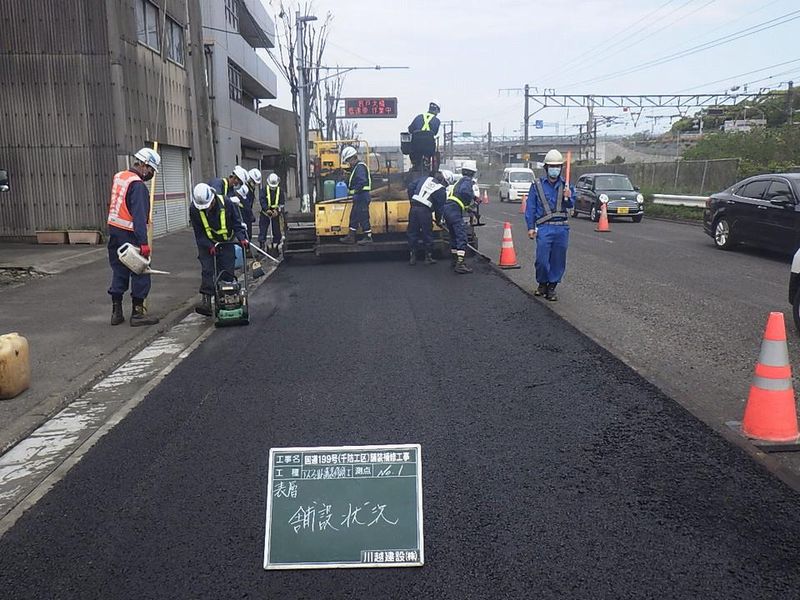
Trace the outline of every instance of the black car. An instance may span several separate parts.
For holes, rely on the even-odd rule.
[[[800,246],[800,206],[798,202],[800,187],[800,173],[756,175],[739,182],[722,192],[714,194],[707,200],[704,212],[704,230],[711,237],[718,248],[728,250],[740,243],[766,248],[789,254],[794,253]]]
[[[576,184],[576,197],[571,216],[576,217],[580,214],[588,214],[591,220],[595,222],[599,220],[602,202],[607,203],[607,213],[609,217],[631,217],[634,222],[641,222],[644,214],[644,199],[638,188],[632,184],[626,175],[611,173],[593,173],[581,175]]]

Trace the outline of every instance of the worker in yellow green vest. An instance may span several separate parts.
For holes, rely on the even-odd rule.
[[[370,194],[372,182],[370,171],[366,163],[358,159],[357,150],[351,146],[346,146],[342,152],[341,161],[350,171],[348,182],[349,194],[352,198],[352,204],[349,223],[349,231],[346,236],[339,238],[340,242],[346,244],[355,244],[357,240],[357,233],[360,226],[364,237],[358,241],[359,246],[373,242],[369,209],[371,198]]]
[[[279,253],[278,246],[282,242],[281,219],[285,205],[285,196],[280,186],[280,178],[277,174],[273,173],[267,177],[267,186],[261,190],[259,198],[260,209],[258,241],[261,248],[277,257]],[[272,235],[271,248],[266,248],[267,232],[271,228]]]
[[[435,139],[438,134],[440,126],[440,120],[438,116],[440,112],[440,107],[437,100],[431,100],[427,112],[417,115],[408,127],[408,132],[412,134],[412,146],[409,154],[412,165],[412,170],[417,171],[421,169],[425,171],[425,176],[437,169],[433,161],[436,150],[436,143]],[[424,174],[420,171],[419,175]]]
[[[225,280],[230,281],[235,280],[235,263],[236,259],[234,245],[228,244],[217,246],[220,242],[238,241],[245,250],[248,246],[247,232],[241,220],[239,211],[230,198],[217,194],[209,184],[201,183],[196,185],[193,191],[193,200],[190,209],[190,221],[192,225],[198,250],[198,259],[201,265],[201,284],[200,288],[201,300],[194,308],[197,313],[207,316],[212,316],[211,299],[215,292],[215,260],[217,273]]]

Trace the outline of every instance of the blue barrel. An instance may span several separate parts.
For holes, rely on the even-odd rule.
[[[335,198],[342,198],[348,196],[348,187],[346,183],[342,181],[336,183],[335,190]]]
[[[335,180],[325,180],[323,183],[323,200],[330,200],[335,198],[335,190],[336,184]]]
[[[240,269],[244,268],[244,251],[241,245],[237,244],[235,246],[235,268]]]

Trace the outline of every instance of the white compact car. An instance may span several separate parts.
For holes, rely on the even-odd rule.
[[[501,202],[521,202],[526,199],[532,183],[534,179],[534,173],[532,169],[521,167],[509,167],[504,170],[502,179],[499,185],[499,198]]]

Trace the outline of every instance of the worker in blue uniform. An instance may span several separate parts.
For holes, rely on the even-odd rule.
[[[565,271],[569,238],[568,209],[574,206],[574,186],[567,185],[562,175],[565,161],[559,151],[552,149],[546,154],[544,162],[545,175],[532,183],[528,195],[525,216],[529,238],[536,240],[535,274],[538,285],[534,295],[543,296],[550,301],[557,301],[556,287],[561,281]]]
[[[433,157],[436,151],[436,144],[435,139],[438,134],[440,126],[440,120],[438,116],[440,109],[438,101],[432,100],[429,104],[428,111],[417,115],[412,121],[408,128],[408,132],[412,134],[412,143],[411,150],[409,154],[412,165],[412,170],[419,168],[424,163],[424,157]],[[434,169],[434,165],[429,165],[429,168]]]
[[[282,240],[282,234],[281,219],[285,209],[285,197],[280,186],[280,177],[275,173],[271,173],[267,179],[267,186],[261,190],[259,200],[260,208],[258,241],[261,248],[276,257],[279,255],[279,246]],[[272,240],[270,249],[266,248],[267,233],[271,228]]]
[[[341,162],[347,165],[351,172],[348,182],[349,193],[352,198],[352,204],[349,223],[349,234],[338,239],[343,244],[355,244],[357,240],[357,233],[360,226],[365,237],[358,241],[359,246],[373,242],[369,210],[371,185],[372,181],[369,169],[363,161],[358,161],[357,150],[350,145],[342,150]]]
[[[117,325],[125,321],[122,305],[123,296],[130,284],[132,301],[131,326],[156,325],[160,319],[146,314],[145,301],[151,289],[151,274],[135,274],[119,261],[117,250],[126,243],[139,248],[140,255],[149,259],[151,251],[148,241],[148,225],[150,221],[150,196],[145,182],[151,180],[159,168],[161,161],[159,154],[146,146],[135,153],[135,161],[131,168],[116,174],[113,181],[107,221],[109,238],[108,245],[109,262],[112,270],[112,280],[108,291],[112,299],[112,310],[111,325]]]
[[[195,186],[190,211],[190,219],[198,248],[198,259],[201,265],[201,284],[200,288],[201,300],[194,308],[197,313],[207,316],[212,316],[211,299],[215,292],[216,282],[214,278],[216,261],[217,272],[221,278],[231,282],[235,276],[235,250],[232,244],[217,245],[217,243],[237,240],[246,251],[249,244],[245,228],[240,218],[239,212],[230,198],[220,195],[209,184],[201,183]]]
[[[442,208],[447,200],[447,182],[441,172],[437,171],[428,177],[421,177],[411,182],[407,189],[410,205],[407,233],[410,254],[409,265],[416,265],[417,259],[417,251],[421,242],[425,252],[425,264],[431,265],[437,263],[433,256],[433,240],[432,219],[433,215],[438,223],[441,219]]]
[[[452,264],[454,268],[454,272],[460,274],[467,274],[473,271],[465,263],[466,252],[468,243],[467,229],[464,217],[472,208],[479,196],[479,192],[473,178],[477,171],[476,161],[470,160],[462,163],[462,177],[455,182],[448,196],[442,212],[443,220],[447,227],[449,232]]]

